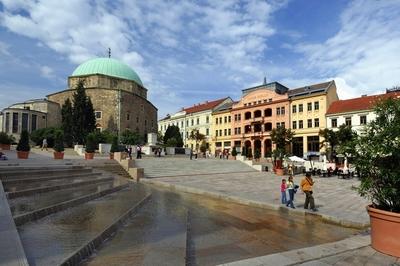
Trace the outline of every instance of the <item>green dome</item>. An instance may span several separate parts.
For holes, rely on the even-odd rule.
[[[125,79],[134,81],[139,84],[143,86],[142,82],[136,72],[127,65],[119,61],[112,58],[95,58],[97,59],[92,59],[85,62],[78,66],[74,71],[71,76],[79,76],[86,75],[101,74]]]

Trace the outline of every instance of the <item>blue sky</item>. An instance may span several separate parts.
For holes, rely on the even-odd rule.
[[[319,0],[175,1],[150,0],[146,1],[118,0],[114,1],[54,0],[0,0],[0,110],[15,102],[36,98],[41,98],[50,93],[65,89],[67,85],[67,78],[79,64],[93,57],[106,56],[108,47],[112,48],[112,57],[127,63],[138,73],[148,90],[149,99],[158,107],[160,117],[196,103],[228,96],[238,100],[242,89],[262,83],[264,75],[269,81],[277,81],[289,87],[294,88],[333,79],[337,82],[339,97],[343,99],[381,92],[400,83],[400,0],[347,0],[323,1]]]

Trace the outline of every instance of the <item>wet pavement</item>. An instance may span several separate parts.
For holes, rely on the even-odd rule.
[[[126,189],[86,203],[80,206],[72,208],[66,210],[46,217],[37,221],[24,224],[18,228],[21,240],[30,265],[55,265],[59,264],[71,254],[84,244],[85,244],[111,224],[121,215],[138,202],[145,196],[146,192],[142,187],[135,186],[131,189]]]
[[[272,211],[206,198],[184,193],[176,193],[166,190],[152,189],[152,201],[146,205],[132,218],[130,222],[109,241],[86,263],[90,265],[185,265],[213,265],[304,247],[340,240],[357,233],[357,230],[342,227],[322,222],[319,218],[311,216],[295,215],[277,211]],[[185,248],[186,242],[185,235],[189,238],[188,245],[191,261],[184,261]],[[187,215],[189,215],[190,234],[185,234]]]

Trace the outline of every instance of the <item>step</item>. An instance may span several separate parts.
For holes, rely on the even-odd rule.
[[[7,193],[7,199],[11,199],[19,197],[23,197],[30,196],[36,194],[59,190],[84,186],[99,183],[101,183],[113,181],[113,177],[102,177],[104,178],[99,178],[86,180],[77,182],[66,183],[54,185],[40,187],[32,188],[10,192]]]
[[[42,169],[28,170],[12,172],[2,173],[0,175],[0,180],[4,181],[5,180],[10,180],[20,178],[30,178],[38,176],[41,177],[47,176],[62,175],[80,173],[88,173],[92,172],[92,168],[70,169],[61,169],[58,168],[54,169]]]
[[[20,178],[12,180],[8,180],[2,181],[6,191],[15,191],[29,188],[46,186],[52,184],[67,183],[72,182],[75,180],[81,180],[86,179],[95,178],[102,175],[102,173],[91,172],[93,173],[73,174],[72,176],[71,174],[52,176],[42,177],[24,178]]]
[[[132,185],[126,189],[86,203],[46,217],[38,221],[30,222],[18,227],[22,243],[24,247],[28,260],[31,265],[59,265],[64,261],[72,256],[85,245],[100,235],[125,213],[146,197],[148,191],[137,185]]]
[[[16,165],[0,166],[0,173],[8,173],[25,171],[38,170],[43,170],[62,169],[82,169],[86,167],[82,165],[64,165],[66,164],[59,165],[53,164],[55,165],[41,166],[20,166]]]
[[[89,185],[79,188],[72,188],[38,194],[26,197],[22,197],[8,200],[12,214],[15,216],[34,211],[40,209],[44,208],[64,202],[87,195],[102,191],[113,187],[120,184],[113,184],[113,181],[104,183]]]

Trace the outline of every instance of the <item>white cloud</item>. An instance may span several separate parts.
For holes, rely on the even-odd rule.
[[[41,76],[42,76],[49,79],[53,79],[55,76],[54,77],[54,73],[53,69],[48,66],[41,66],[40,69]]]
[[[9,51],[9,47],[10,47],[7,43],[0,41],[0,56],[1,54],[4,55],[9,56],[11,55]]]
[[[308,60],[305,65],[309,72],[321,77],[335,77],[339,87],[339,94],[340,98],[356,97],[368,93],[373,93],[400,83],[400,77],[400,47],[400,17],[398,13],[400,9],[400,1],[394,0],[377,1],[357,0],[352,2],[340,16],[341,30],[323,43],[312,43],[300,44],[296,50],[304,54]]]

